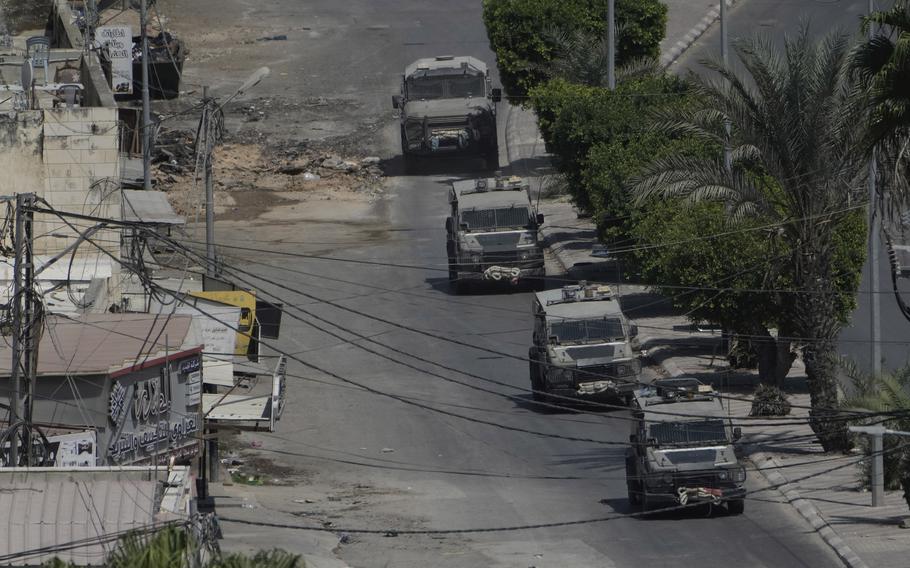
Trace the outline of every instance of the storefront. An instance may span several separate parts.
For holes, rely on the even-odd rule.
[[[202,392],[202,345],[198,328],[191,316],[156,317],[148,314],[104,314],[85,316],[78,320],[50,317],[39,348],[38,374],[34,390],[33,423],[46,434],[56,465],[134,465],[171,462],[186,463],[199,454],[203,429],[201,412]],[[0,345],[0,404],[8,403],[10,352],[7,346]]]

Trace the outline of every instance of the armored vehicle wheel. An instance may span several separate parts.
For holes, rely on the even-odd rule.
[[[455,267],[454,263],[450,258],[448,265],[448,279],[450,284],[454,285],[458,280],[458,271]]]
[[[540,372],[535,349],[531,348],[528,355],[529,361],[529,375],[532,392],[532,396],[534,401],[542,402],[546,400],[546,395],[544,392],[539,378]]]
[[[640,504],[641,496],[639,492],[636,487],[632,484],[628,484],[627,487],[628,500],[630,505],[637,508]]]
[[[732,500],[727,502],[727,506],[728,512],[732,515],[741,515],[744,511],[744,507],[745,503],[743,499],[739,499],[737,500]]]
[[[498,146],[494,146],[486,151],[484,155],[485,166],[487,170],[497,170],[499,167],[499,155]]]

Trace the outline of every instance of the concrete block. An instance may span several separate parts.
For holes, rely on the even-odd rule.
[[[95,163],[86,165],[86,173],[94,180],[98,180],[104,178],[119,178],[119,163]]]
[[[70,109],[62,108],[46,111],[48,113],[55,113],[54,118],[59,118],[60,122],[68,123],[91,122],[92,118],[91,109],[83,107]]]
[[[90,149],[101,150],[112,150],[119,151],[119,139],[115,132],[110,134],[92,136]]]
[[[45,168],[45,173],[47,178],[59,178],[72,177],[77,175],[82,176],[82,169],[74,164],[47,164]]]
[[[96,107],[91,107],[91,120],[97,123],[103,122],[116,123],[118,120],[118,108]]]
[[[54,193],[67,192],[80,192],[85,193],[88,188],[87,178],[70,176],[72,177],[47,178],[47,182],[46,187],[49,195]]]
[[[115,149],[101,149],[97,150],[93,149],[80,150],[81,156],[81,163],[86,165],[93,164],[119,164],[119,152]]]
[[[53,165],[74,164],[79,164],[82,159],[80,150],[58,149],[45,149],[44,154],[44,160],[45,164]]]
[[[50,136],[63,136],[91,134],[91,124],[87,123],[66,123],[60,122],[58,118],[52,118],[43,124],[43,130],[45,137]]]

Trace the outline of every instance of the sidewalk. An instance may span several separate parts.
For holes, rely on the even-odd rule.
[[[660,44],[661,62],[665,67],[670,65],[712,25],[719,20],[720,10],[719,0],[662,0],[668,7],[668,18],[665,38]],[[741,0],[726,0],[728,7]]]
[[[796,426],[767,424],[743,428],[745,445],[749,458],[780,495],[781,501],[792,505],[834,550],[847,566],[854,568],[907,567],[910,547],[910,531],[897,526],[910,513],[900,491],[886,491],[884,507],[871,508],[871,493],[861,490],[859,466],[850,464],[859,459],[859,455],[825,455],[806,421]],[[755,373],[732,371],[718,350],[719,336],[709,330],[696,330],[685,318],[673,314],[666,304],[657,301],[641,286],[621,284],[613,287],[640,330],[640,341],[647,357],[670,376],[696,376],[722,390],[747,397],[756,383]],[[552,253],[571,278],[616,282],[621,269],[614,261],[591,255],[595,234],[593,223],[586,219],[579,219],[570,203],[563,201],[544,201],[539,208],[547,217],[542,232]],[[805,370],[798,361],[787,378],[787,390],[791,392],[792,416],[796,422],[808,417],[809,395],[805,393]],[[747,416],[751,405],[747,401],[731,401],[732,416]]]

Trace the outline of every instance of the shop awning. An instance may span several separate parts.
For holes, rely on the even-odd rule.
[[[276,422],[281,418],[285,400],[285,390],[286,358],[282,354],[272,375],[272,393],[263,395],[224,393],[202,393],[202,410],[205,422],[213,426],[226,425],[243,430],[274,431]],[[222,367],[216,364],[214,373],[224,374]],[[233,387],[233,372],[232,370],[230,387]],[[211,378],[206,378],[205,382],[210,382]],[[225,376],[219,380],[227,380]]]

